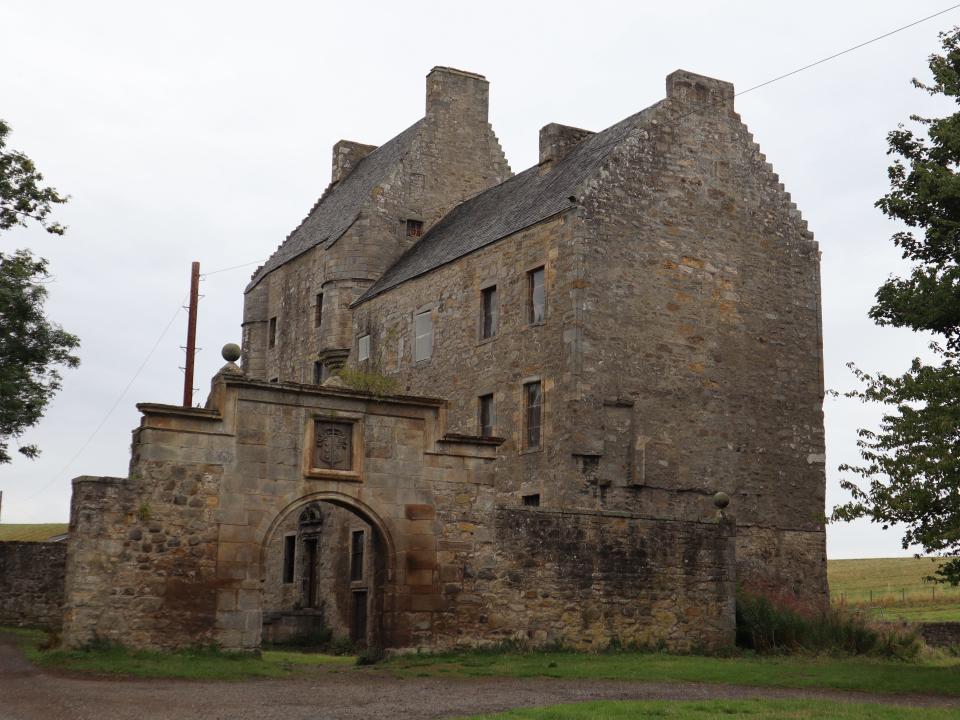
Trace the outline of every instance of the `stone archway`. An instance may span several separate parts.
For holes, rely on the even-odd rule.
[[[316,492],[297,498],[280,511],[269,526],[260,547],[260,568],[263,642],[312,642],[322,637],[347,638],[361,646],[383,647],[389,645],[393,621],[385,611],[394,607],[396,555],[393,540],[383,521],[372,508],[352,497],[333,492]]]

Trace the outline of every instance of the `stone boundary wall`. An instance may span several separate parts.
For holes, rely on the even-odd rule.
[[[23,626],[57,630],[61,627],[64,598],[64,582],[67,543],[0,541],[0,625]]]
[[[960,647],[960,622],[925,622],[914,625],[926,643],[933,647]]]
[[[735,624],[735,526],[729,517],[710,522],[666,521],[609,513],[502,507],[495,510],[495,561],[484,567],[481,556],[476,591],[483,597],[484,613],[471,631],[484,639],[517,639],[537,645],[560,644],[583,649],[601,650],[618,643],[624,646],[667,647],[674,651],[716,650],[732,646]]]

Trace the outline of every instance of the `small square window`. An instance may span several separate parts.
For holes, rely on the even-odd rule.
[[[432,312],[428,310],[424,312],[416,314],[414,318],[414,349],[413,347],[414,362],[418,362],[432,357],[433,337]]]
[[[277,317],[275,316],[269,319],[268,332],[268,346],[271,348],[275,347],[276,343],[277,335]]]
[[[481,339],[485,339],[492,338],[497,332],[497,286],[491,286],[481,290]]]
[[[369,334],[358,337],[358,353],[357,355],[358,361],[368,360],[370,356],[370,335]]]
[[[544,268],[541,267],[528,272],[528,324],[536,324],[544,322],[545,314]]]
[[[495,411],[493,394],[489,394],[478,397],[478,416],[479,434],[483,437],[490,437],[494,436]]]
[[[525,506],[534,507],[538,507],[540,504],[540,494],[531,494],[527,495],[522,495],[522,504]]]
[[[315,316],[315,327],[319,327],[321,326],[323,311],[323,301],[324,295],[320,293],[316,295]]]
[[[408,219],[406,222],[406,235],[409,237],[420,237],[423,233],[423,222],[418,220]]]
[[[542,388],[540,380],[524,384],[525,430],[525,449],[535,449],[540,447],[541,443],[542,397]]]

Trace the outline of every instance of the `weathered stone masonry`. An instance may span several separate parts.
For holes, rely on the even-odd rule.
[[[130,479],[82,478],[75,480],[64,641],[75,646],[99,636],[142,647],[178,647],[209,641],[234,650],[260,646],[265,573],[277,534],[307,505],[320,501],[348,509],[374,529],[378,558],[367,641],[390,647],[447,647],[521,638],[591,647],[604,646],[612,639],[682,648],[723,646],[730,641],[733,625],[733,530],[726,520],[688,524],[624,515],[610,517],[498,506],[493,482],[497,440],[445,435],[443,402],[414,398],[377,398],[348,391],[251,381],[229,367],[217,377],[209,410],[143,405],[144,423],[136,433]],[[312,424],[317,417],[353,421],[359,454],[354,478],[328,476],[304,465]]]
[[[0,542],[0,625],[26,626],[58,630],[61,626],[64,597],[64,584],[66,544],[61,542],[10,542]]]

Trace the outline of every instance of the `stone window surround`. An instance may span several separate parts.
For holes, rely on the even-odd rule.
[[[545,446],[546,427],[545,423],[546,413],[546,385],[542,376],[535,375],[522,378],[520,382],[520,401],[519,406],[521,410],[520,436],[518,446],[520,455],[542,452]],[[540,383],[541,389],[540,420],[540,444],[535,447],[526,447],[527,425],[526,386],[532,383]]]
[[[477,395],[477,421],[478,435],[483,436],[482,400],[488,396],[491,400],[491,436],[495,436],[497,424],[497,394],[493,389],[480,391]]]
[[[363,482],[363,415],[359,413],[350,413],[339,411],[313,411],[306,414],[302,460],[302,470],[304,478]],[[314,467],[314,451],[316,440],[316,426],[318,421],[350,423],[352,428],[351,446],[352,450],[351,470],[342,470]]]
[[[502,305],[502,294],[499,280],[495,278],[483,280],[479,286],[479,300],[480,306],[477,315],[477,344],[480,345],[489,343],[495,341],[500,335],[500,330],[502,315],[501,309]],[[484,291],[490,288],[496,288],[495,317],[493,332],[490,337],[483,337],[483,328],[484,316],[483,297]]]
[[[531,263],[524,268],[523,307],[523,313],[524,320],[523,327],[539,327],[546,323],[548,316],[549,305],[548,301],[547,262],[545,260]],[[532,308],[531,304],[532,300],[532,281],[533,273],[538,270],[543,270],[543,312],[542,319],[535,322],[530,319]]]
[[[437,332],[436,311],[439,306],[439,301],[434,301],[420,306],[413,311],[410,321],[411,343],[411,362],[415,367],[427,364],[431,362],[437,346]],[[428,357],[416,360],[416,316],[430,312],[431,324],[431,351]]]

